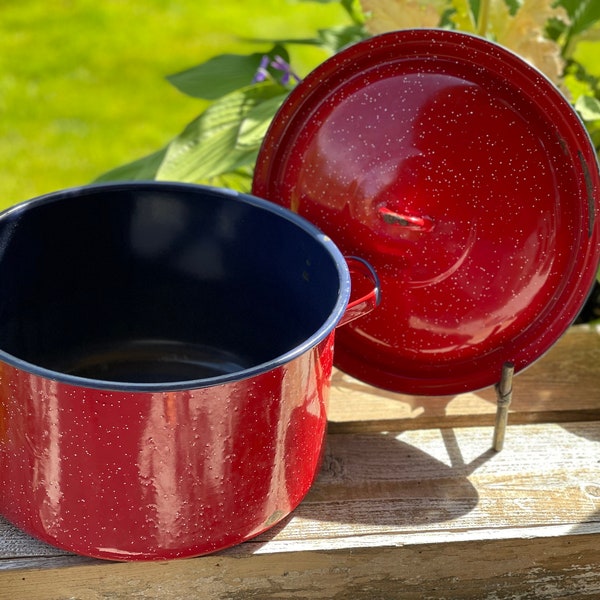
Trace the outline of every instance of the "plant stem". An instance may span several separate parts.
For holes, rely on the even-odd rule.
[[[479,9],[478,28],[478,34],[483,37],[484,37],[487,31],[489,17],[490,5],[490,0],[481,0]]]

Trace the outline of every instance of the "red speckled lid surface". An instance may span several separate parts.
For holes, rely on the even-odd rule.
[[[273,120],[258,157],[252,193],[296,211],[322,229],[346,255],[356,255],[370,262],[381,279],[382,303],[373,313],[338,329],[336,336],[336,366],[370,384],[404,393],[438,395],[458,393],[492,385],[500,379],[502,364],[513,362],[517,373],[547,351],[573,322],[593,285],[599,258],[598,206],[600,183],[596,154],[584,128],[568,102],[545,77],[509,51],[478,37],[450,31],[420,29],[383,34],[347,48],[321,65],[296,87]]]

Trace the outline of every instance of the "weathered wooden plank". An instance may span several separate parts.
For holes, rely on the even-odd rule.
[[[485,429],[407,431],[397,434],[330,436],[324,464],[319,478],[306,499],[287,522],[262,537],[270,543],[286,540],[302,540],[304,549],[314,540],[329,539],[333,549],[337,540],[347,537],[381,534],[406,536],[403,543],[412,535],[429,532],[441,543],[451,543],[456,535],[470,530],[474,540],[480,530],[484,540],[491,528],[515,530],[515,536],[537,536],[539,528],[559,524],[575,530],[583,523],[595,522],[600,533],[600,425],[596,423],[569,424],[569,429],[556,425],[533,425],[509,428],[507,447],[501,454],[489,450],[489,432]]]
[[[402,546],[384,546],[322,552],[317,551],[274,554],[257,554],[248,560],[225,554],[182,561],[149,564],[131,563],[106,563],[100,569],[96,564],[64,568],[51,575],[42,570],[13,571],[0,578],[2,597],[14,600],[91,600],[143,598],[179,599],[202,598],[219,600],[278,599],[334,599],[371,600],[451,598],[486,600],[576,598],[597,598],[600,594],[600,547],[595,536],[575,535],[566,543],[559,537],[523,540],[516,548],[511,540],[489,540],[460,542],[450,547],[433,543]]]
[[[596,329],[586,325],[571,328],[545,356],[515,377],[513,399],[510,409],[510,423],[546,422],[550,423],[584,420],[600,420],[600,335]],[[331,433],[409,429],[437,427],[457,427],[493,425],[496,408],[496,394],[493,387],[478,391],[454,396],[426,397],[398,394],[370,386],[336,370],[333,375],[329,413]]]
[[[519,539],[539,536],[542,529],[557,526],[575,533],[587,524],[586,533],[600,533],[600,424],[593,422],[567,425],[533,425],[509,428],[508,446],[501,454],[489,450],[489,432],[484,428],[412,431],[391,434],[330,436],[321,474],[305,500],[292,515],[281,524],[256,539],[252,547],[243,545],[237,550],[238,556],[252,555],[260,544],[263,552],[293,551],[295,543],[298,550],[346,548],[356,538],[385,538],[404,545],[427,534],[430,543],[450,544],[464,540],[464,532],[468,530],[470,540],[489,539],[491,530],[503,530],[502,536]],[[27,548],[27,536],[13,532],[20,540],[19,557],[39,557],[52,549],[35,541]],[[0,557],[15,556],[15,548],[6,545],[8,524],[1,531]]]

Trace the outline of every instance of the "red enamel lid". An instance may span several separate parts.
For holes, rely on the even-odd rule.
[[[576,318],[594,282],[600,251],[597,219],[600,184],[597,158],[585,129],[568,102],[546,78],[514,54],[486,40],[459,32],[419,29],[383,34],[350,47],[323,63],[295,88],[276,116],[266,136],[257,161],[253,193],[296,211],[327,233],[345,254],[361,256],[372,264],[381,279],[382,303],[373,313],[339,329],[336,334],[336,366],[370,384],[404,393],[436,395],[460,393],[497,383],[504,362],[513,362],[517,373],[548,350]]]

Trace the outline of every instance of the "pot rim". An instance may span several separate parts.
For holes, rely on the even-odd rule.
[[[0,361],[36,376],[73,386],[111,391],[151,393],[188,390],[210,387],[256,377],[285,365],[313,348],[329,336],[343,316],[350,297],[350,274],[346,260],[331,238],[303,217],[286,208],[253,195],[226,188],[191,183],[142,180],[136,181],[97,183],[69,188],[45,194],[10,207],[0,213],[1,222],[42,205],[51,204],[72,197],[80,197],[99,192],[112,192],[132,189],[171,192],[198,192],[215,196],[227,196],[287,220],[306,233],[329,253],[337,270],[340,282],[337,300],[329,315],[322,325],[305,340],[290,350],[270,360],[239,371],[211,377],[176,381],[147,383],[114,381],[82,377],[47,368],[25,360],[0,349]],[[0,239],[0,261],[3,244]]]

